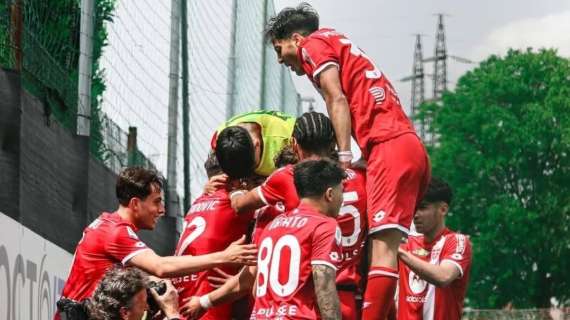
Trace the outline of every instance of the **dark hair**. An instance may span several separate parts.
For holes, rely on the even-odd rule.
[[[305,2],[301,2],[296,8],[288,7],[281,10],[277,15],[270,18],[266,25],[265,32],[265,39],[269,41],[276,39],[280,40],[290,38],[293,33],[296,32],[306,36],[319,29],[319,16],[316,10],[309,4]]]
[[[120,204],[124,206],[127,206],[130,200],[135,197],[143,200],[155,190],[154,188],[162,189],[163,185],[163,178],[154,170],[137,166],[135,167],[129,167],[125,169],[119,174],[116,185],[116,196]]]
[[[453,192],[451,188],[447,182],[437,177],[432,177],[427,190],[421,202],[428,203],[433,203],[442,201],[450,205],[453,199]]]
[[[117,265],[107,271],[95,290],[88,305],[90,315],[90,319],[100,320],[121,319],[120,309],[123,307],[129,308],[133,297],[142,290],[146,290],[147,286],[148,278],[146,274],[137,268],[133,267],[122,267]]]
[[[315,153],[324,156],[330,156],[330,155],[334,149],[336,142],[335,134],[332,123],[328,117],[322,113],[316,112],[307,112],[296,119],[293,135],[299,145],[303,150]]]
[[[299,162],[297,155],[293,149],[292,145],[288,144],[283,147],[275,157],[274,159],[274,163],[276,168],[280,168],[290,164],[295,164]]]
[[[346,173],[335,163],[329,160],[322,159],[320,160],[312,160],[302,161],[294,167],[294,183],[298,194],[300,198],[321,197],[328,188],[341,184],[343,179],[346,177]]]
[[[255,151],[253,142],[248,131],[242,127],[236,126],[229,126],[220,133],[217,138],[215,154],[221,168],[231,178],[238,179],[246,177],[252,174],[255,168]]]
[[[223,171],[217,159],[216,155],[214,151],[211,151],[209,154],[207,159],[204,164],[204,167],[206,171],[208,178],[210,178],[215,175],[217,175],[223,173]]]

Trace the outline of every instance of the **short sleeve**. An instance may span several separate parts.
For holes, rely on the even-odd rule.
[[[313,237],[311,255],[311,265],[328,265],[336,270],[341,262],[342,261],[341,246],[342,233],[337,223],[333,218],[327,221],[318,225],[313,233]]]
[[[115,228],[111,234],[106,245],[106,252],[124,265],[133,257],[143,251],[149,249],[144,242],[141,241],[131,227],[122,225]]]
[[[291,178],[287,172],[288,167],[284,167],[276,171],[266,179],[266,181],[256,189],[257,192],[263,202],[267,205],[275,206],[279,203],[285,203],[287,194],[290,190],[292,184]]]
[[[472,255],[471,250],[471,245],[470,241],[468,237],[462,234],[454,234],[449,236],[444,246],[440,260],[442,262],[447,261],[455,265],[459,270],[462,277],[470,267]]]
[[[318,80],[319,73],[323,71],[327,66],[332,65],[339,67],[339,58],[329,43],[324,39],[317,37],[311,37],[306,39],[302,46],[301,51],[302,66],[305,72],[309,75],[316,81]]]

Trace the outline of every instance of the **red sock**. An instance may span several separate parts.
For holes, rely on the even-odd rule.
[[[398,279],[398,271],[392,268],[380,267],[371,267],[368,276],[368,280],[363,302],[362,313],[362,320],[385,320],[390,310],[391,305],[393,302]]]

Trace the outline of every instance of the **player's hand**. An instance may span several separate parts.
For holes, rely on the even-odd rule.
[[[406,254],[407,252],[406,250],[401,247],[403,246],[398,246],[398,257],[399,257]]]
[[[178,307],[179,309],[178,298],[178,294],[176,289],[169,280],[160,280],[166,283],[166,290],[164,294],[160,295],[153,289],[150,290],[151,294],[164,315],[168,318],[174,318],[179,316]]]
[[[212,176],[206,184],[204,188],[204,193],[208,194],[212,194],[225,186],[228,180],[228,176],[225,174],[222,174],[218,175]]]
[[[229,264],[250,265],[255,265],[257,257],[257,250],[256,245],[252,244],[246,244],[246,238],[244,234],[239,240],[233,242],[222,252],[224,257],[224,262]]]
[[[367,160],[363,157],[360,158],[360,159],[356,161],[351,163],[351,168],[363,170],[366,170],[367,168]]]
[[[351,164],[350,160],[349,162],[340,162],[339,160],[339,167],[343,169],[344,170],[351,168]]]
[[[207,311],[200,305],[199,298],[200,297],[194,296],[184,299],[184,303],[180,310],[181,314],[188,320],[191,320],[198,319]]]
[[[218,268],[214,268],[211,270],[218,274],[215,276],[210,276],[208,277],[208,281],[211,286],[215,288],[218,288],[224,285],[224,284],[233,276],[229,274]]]

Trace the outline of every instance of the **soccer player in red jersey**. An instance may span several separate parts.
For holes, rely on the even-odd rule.
[[[434,177],[431,181],[428,189],[414,217],[414,223],[418,232],[423,235],[410,235],[407,243],[402,245],[399,250],[400,271],[398,309],[398,320],[460,320],[468,283],[472,256],[470,239],[466,236],[448,229],[445,225],[445,219],[452,201],[452,190],[446,182]]]
[[[255,284],[255,304],[250,319],[341,319],[340,308],[335,282],[335,273],[341,258],[341,233],[335,218],[342,203],[342,181],[345,177],[343,170],[330,160],[308,160],[295,165],[294,174],[295,185],[301,199],[300,205],[295,209],[274,219],[263,231],[259,240],[259,248],[258,263],[256,267],[247,267],[221,287],[207,295],[192,298],[186,306],[182,307],[181,312],[193,319],[212,306],[231,300],[248,293]]]
[[[367,163],[368,226],[371,237],[371,262],[363,306],[363,319],[385,319],[396,288],[398,276],[397,252],[402,235],[407,235],[415,209],[429,181],[430,173],[429,160],[425,149],[404,112],[394,89],[386,77],[360,49],[341,33],[329,28],[319,29],[319,18],[317,12],[309,5],[304,3],[295,8],[285,8],[268,22],[266,35],[276,50],[279,62],[286,65],[299,75],[306,75],[323,96],[335,130],[341,165],[348,167],[352,159],[350,138],[352,133]]]
[[[204,194],[195,200],[185,218],[183,231],[177,246],[175,255],[179,256],[184,255],[198,256],[212,253],[222,250],[248,232],[249,223],[253,220],[253,212],[236,213],[230,206],[229,190],[223,187],[212,194]],[[206,294],[214,289],[208,281],[208,277],[217,276],[216,272],[212,270],[198,272],[172,279],[178,290],[180,305],[185,298],[193,296]],[[228,303],[209,309],[202,319],[220,320],[231,319],[232,304]],[[211,153],[206,161],[205,168],[209,178],[222,172],[214,153]],[[225,274],[235,275],[240,270],[234,266],[220,267]],[[239,184],[239,180],[230,180],[227,185]]]
[[[255,245],[244,245],[245,237],[234,243],[223,251],[201,256],[177,256],[163,257],[159,256],[143,242],[139,240],[136,232],[141,229],[153,229],[159,219],[165,212],[162,197],[162,180],[155,171],[137,167],[131,167],[122,171],[117,181],[116,190],[119,206],[115,213],[103,213],[86,228],[76,250],[71,270],[63,290],[62,296],[76,301],[80,301],[91,296],[97,284],[107,270],[115,264],[135,266],[151,274],[161,278],[183,276],[198,271],[227,264],[250,264],[255,263],[256,252]],[[57,320],[60,313],[56,313]]]
[[[278,169],[271,175],[266,180],[262,185],[247,193],[240,191],[233,193],[232,200],[232,207],[238,212],[245,210],[257,209],[267,205],[273,206],[282,212],[289,211],[298,206],[299,200],[293,181],[293,165],[290,164]],[[331,122],[324,114],[315,112],[308,112],[297,118],[294,126],[292,138],[292,147],[299,160],[319,159],[325,157],[329,157],[334,149],[335,140],[334,133]]]
[[[341,303],[343,320],[358,319],[355,295],[361,292],[361,277],[359,271],[366,234],[366,192],[365,188],[366,178],[363,170],[355,169],[345,169],[347,177],[343,182],[343,194],[344,202],[337,220],[342,232],[342,249],[344,258],[337,275],[337,286]],[[232,198],[232,204],[239,208],[243,206],[251,208],[257,206],[270,205],[257,220],[257,230],[266,225],[274,218],[270,215],[273,205],[289,211],[298,206],[299,202],[294,182],[292,165],[287,165],[273,173],[262,185],[242,196],[238,194]],[[330,156],[335,145],[334,132],[330,119],[321,113],[313,112],[307,112],[297,119],[293,132],[293,149],[301,161],[325,158]]]

